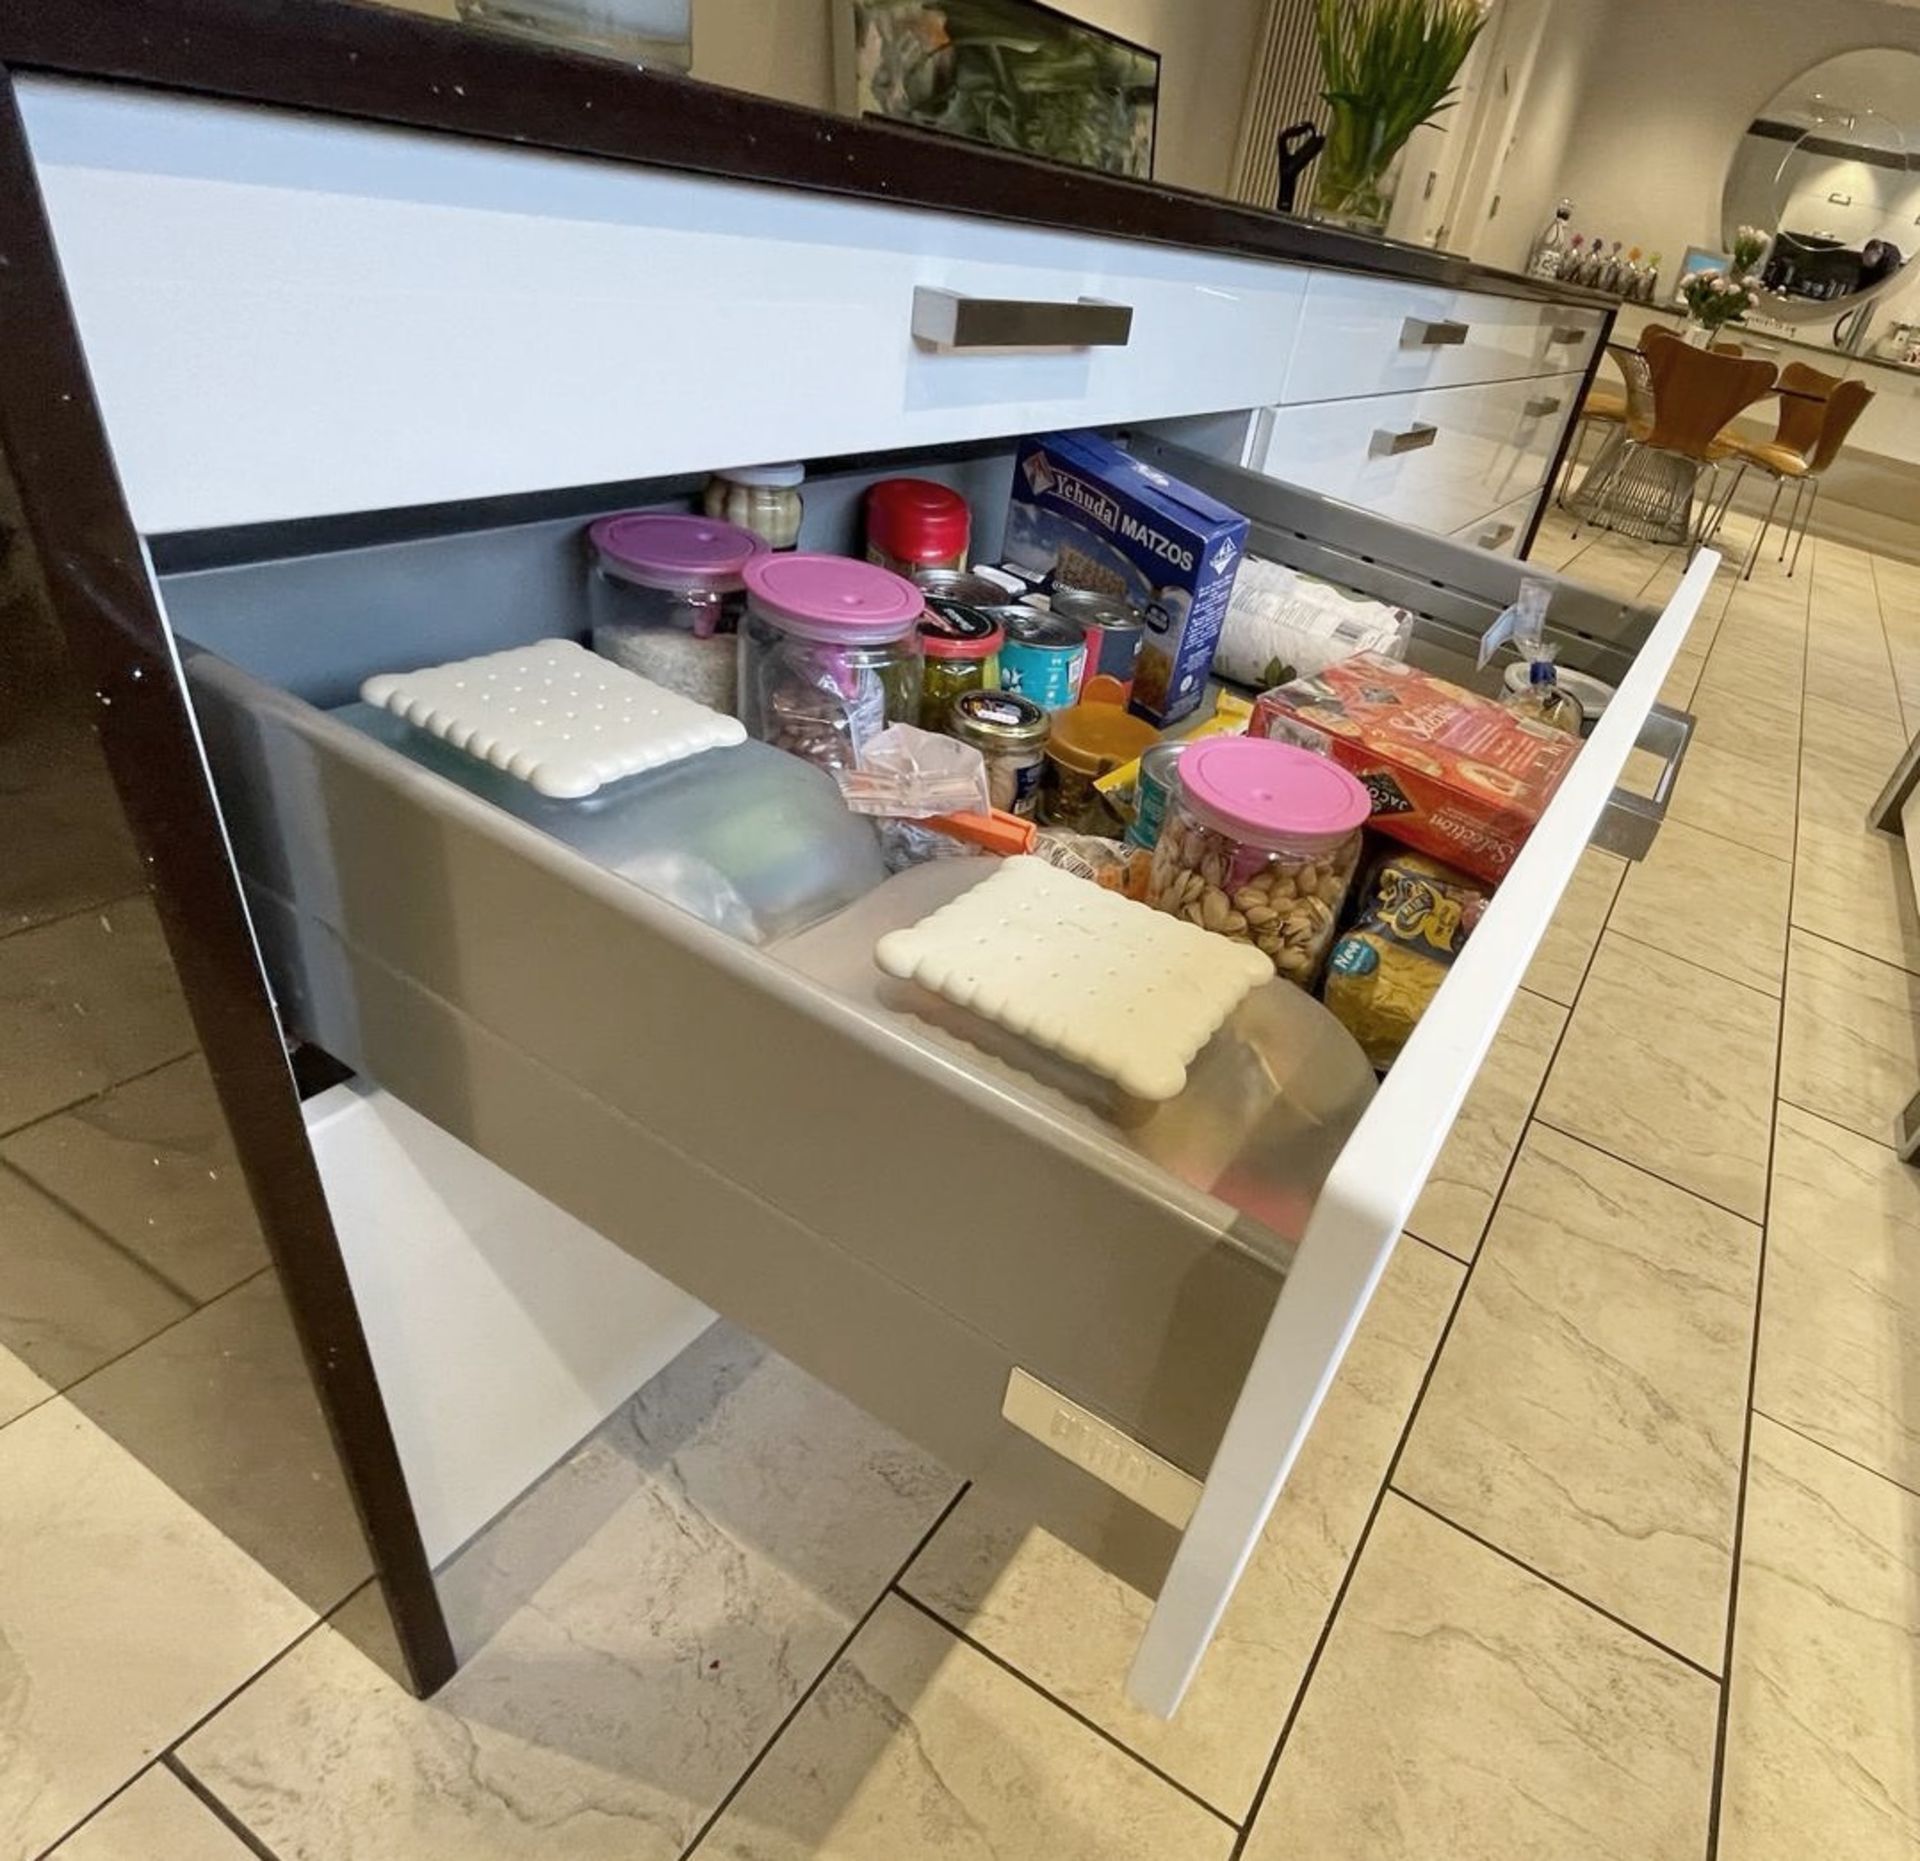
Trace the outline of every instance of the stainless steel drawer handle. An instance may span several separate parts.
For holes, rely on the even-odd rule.
[[[1435,443],[1439,430],[1435,424],[1416,422],[1399,432],[1386,429],[1376,430],[1372,437],[1370,452],[1372,456],[1397,456],[1430,447]]]
[[[1585,339],[1588,332],[1582,328],[1575,326],[1564,326],[1552,329],[1547,339],[1550,346],[1570,346],[1577,345]]]
[[[1072,302],[974,297],[926,287],[915,287],[910,325],[915,343],[940,352],[1048,350],[1125,346],[1129,340],[1134,312],[1132,306],[1086,298]]]
[[[1480,548],[1490,550],[1502,548],[1517,534],[1517,525],[1511,522],[1503,522],[1482,533],[1477,540]]]
[[[1403,324],[1402,347],[1443,347],[1465,345],[1470,332],[1470,326],[1464,323],[1448,320],[1434,321],[1410,318]]]
[[[1665,814],[1696,724],[1693,716],[1657,702],[1651,708],[1638,736],[1637,746],[1661,757],[1663,766],[1650,797],[1617,787],[1613,792],[1597,826],[1591,844],[1631,860],[1641,860],[1650,851]]]
[[[1558,396],[1539,396],[1526,401],[1523,412],[1527,418],[1534,419],[1547,417],[1560,411],[1564,404],[1563,399]]]

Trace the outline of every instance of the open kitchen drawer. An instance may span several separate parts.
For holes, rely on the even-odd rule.
[[[286,554],[164,577],[163,591],[286,1022],[557,1204],[964,1471],[994,1479],[1160,1596],[1131,1687],[1155,1711],[1176,1706],[1526,964],[1588,840],[1645,841],[1658,804],[1610,795],[1712,572],[1704,556],[1660,617],[1570,588],[1555,603],[1564,661],[1617,683],[1617,695],[1406,1051],[1356,1123],[1299,1080],[1300,1131],[1263,1192],[1251,1198],[1164,1167],[1121,1113],[1014,1068],[874,994],[812,933],[764,948],[732,940],[335,714],[365,674],[585,627],[576,516],[326,552]],[[1415,658],[1466,680],[1477,635],[1515,593],[1524,568],[1300,492],[1141,434],[1135,447],[1249,513],[1252,549],[1419,611]],[[809,480],[808,544],[848,547],[861,483],[903,467],[944,475],[970,492],[990,554],[1010,472],[1011,448],[872,462]],[[1286,1048],[1235,1024],[1224,1037],[1282,1069]]]

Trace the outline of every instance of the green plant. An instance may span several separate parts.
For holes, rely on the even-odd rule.
[[[1382,181],[1415,129],[1434,120],[1456,101],[1455,81],[1483,26],[1485,15],[1480,0],[1315,0],[1324,98],[1330,111],[1326,147],[1320,157],[1314,190],[1321,210],[1349,217],[1385,221]]]
[[[1693,273],[1683,282],[1682,291],[1692,317],[1710,332],[1717,330],[1726,324],[1741,321],[1758,300],[1751,286],[1718,270]]]

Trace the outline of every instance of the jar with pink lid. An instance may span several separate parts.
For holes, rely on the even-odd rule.
[[[593,650],[654,682],[729,715],[736,703],[737,625],[745,607],[743,572],[751,558],[768,550],[765,540],[744,528],[704,517],[663,512],[628,512],[599,519],[588,532],[594,562],[589,597]]]
[[[744,572],[748,608],[739,635],[739,715],[752,736],[832,769],[853,768],[863,747],[889,723],[918,721],[923,665],[918,626],[925,604],[916,584],[874,564],[825,555],[769,553],[752,559]]]
[[[1311,987],[1326,956],[1359,860],[1362,828],[1371,810],[1368,792],[1356,778],[1325,757],[1274,740],[1220,736],[1193,743],[1182,754],[1151,870],[1147,902],[1211,931],[1253,944],[1272,960],[1279,974],[1305,988]]]

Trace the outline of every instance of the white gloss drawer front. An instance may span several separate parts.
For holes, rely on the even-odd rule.
[[[30,79],[20,93],[56,242],[130,506],[141,530],[157,533],[708,470],[721,464],[834,455],[1263,404],[1281,397],[1308,273],[1268,262],[1077,234],[99,86]]]
[[[1529,529],[1538,495],[1537,490],[1454,531],[1454,539],[1486,553],[1509,557],[1517,555]]]
[[[1602,313],[1474,292],[1329,272],[1313,274],[1283,398],[1293,403],[1584,371],[1601,332]]]
[[[1257,432],[1251,464],[1267,475],[1435,532],[1451,534],[1537,492],[1547,478],[1568,411],[1579,397],[1580,377],[1560,376],[1278,407],[1266,415],[1264,448]]]

